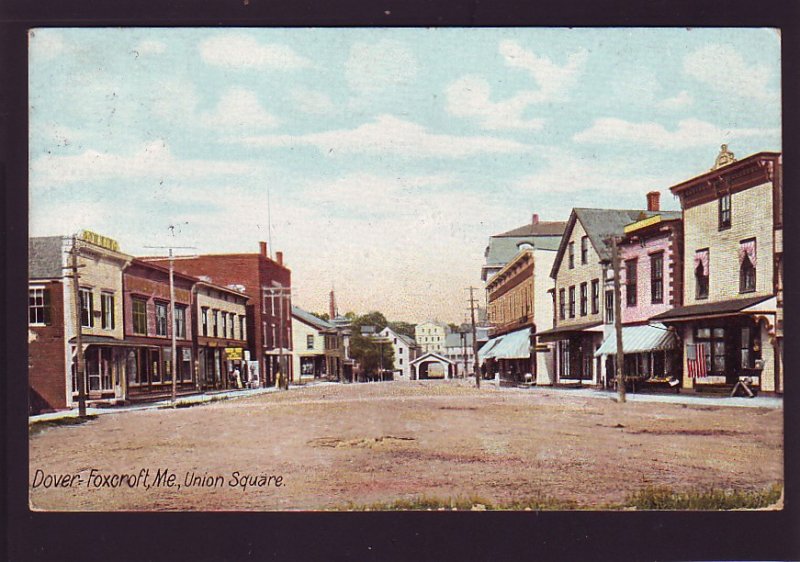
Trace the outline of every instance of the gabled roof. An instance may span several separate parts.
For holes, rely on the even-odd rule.
[[[540,221],[536,223],[529,223],[500,234],[495,235],[492,237],[509,237],[532,236],[561,236],[566,228],[566,222],[562,221]]]
[[[410,347],[417,347],[417,344],[414,338],[409,337],[394,330],[388,326],[383,330],[387,330]]]
[[[555,279],[576,221],[580,221],[593,247],[601,260],[611,260],[611,254],[610,248],[604,241],[612,235],[623,236],[625,226],[641,219],[664,213],[663,211],[582,208],[573,208],[559,246],[550,274],[551,278]]]
[[[28,251],[28,275],[29,279],[44,279],[61,278],[64,274],[62,267],[62,252],[63,236],[49,236],[47,237],[35,237],[29,238]]]
[[[423,361],[430,358],[436,358],[442,362],[447,363],[451,365],[456,365],[453,361],[446,357],[438,353],[434,352],[427,352],[409,363],[412,365]]]
[[[294,305],[292,307],[292,315],[303,322],[319,329],[330,329],[334,327],[331,323],[312,314]]]

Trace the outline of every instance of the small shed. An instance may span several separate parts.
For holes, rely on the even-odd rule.
[[[454,362],[444,356],[434,352],[427,352],[410,363],[412,370],[412,378],[416,380],[427,379],[448,379],[454,377],[456,367]]]

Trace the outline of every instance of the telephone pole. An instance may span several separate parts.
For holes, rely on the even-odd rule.
[[[475,287],[471,286],[468,289],[470,293],[470,302],[471,324],[471,330],[473,338],[474,366],[476,382],[476,388],[480,388],[481,375],[479,367],[476,332],[475,311],[475,302],[474,293]]]
[[[78,269],[85,266],[78,264],[78,257],[77,236],[73,235],[72,239],[71,260],[71,265],[66,269],[70,269],[72,273],[67,277],[71,277],[73,288],[74,309],[76,352],[76,376],[78,387],[78,395],[79,417],[86,418],[86,394],[84,374],[84,367],[82,343],[82,305],[80,297],[79,276]]]
[[[278,371],[277,376],[280,381],[279,387],[287,391],[289,386],[288,373],[289,368],[285,368],[284,339],[285,328],[284,315],[284,301],[287,296],[291,297],[291,287],[276,287],[268,288],[264,287],[262,290],[264,296],[269,295],[273,300],[278,297],[279,313],[278,346]]]
[[[616,352],[616,376],[618,391],[618,399],[620,403],[626,402],[626,394],[624,372],[624,352],[622,334],[621,305],[620,261],[619,251],[616,236],[611,236],[612,252],[612,264],[614,275],[614,319],[617,349]]]

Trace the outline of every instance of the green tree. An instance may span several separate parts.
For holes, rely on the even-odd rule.
[[[390,322],[389,321],[388,325],[392,330],[399,334],[404,335],[413,339],[416,337],[415,333],[415,329],[416,325],[411,323],[400,321]]]
[[[330,316],[329,313],[325,312],[323,313],[313,313],[314,315],[315,316],[323,320],[328,321],[330,320]]]
[[[394,362],[394,353],[392,345],[388,343],[380,343],[373,338],[368,336],[362,336],[358,330],[354,330],[350,340],[350,356],[358,362],[363,372],[369,374],[374,374],[378,373],[381,367],[386,370],[392,370]]]
[[[355,318],[352,323],[353,328],[360,328],[364,326],[374,326],[376,334],[381,331],[388,325],[388,323],[385,317],[381,312],[375,311],[371,311]]]

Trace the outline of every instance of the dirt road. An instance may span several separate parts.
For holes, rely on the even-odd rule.
[[[681,490],[698,486],[758,490],[783,480],[783,426],[781,410],[646,403],[617,404],[609,398],[588,398],[540,388],[524,392],[504,392],[485,387],[479,391],[460,382],[411,382],[316,386],[181,409],[136,411],[102,416],[81,425],[50,428],[31,436],[31,507],[48,510],[316,510],[426,496],[442,498],[477,495],[499,505],[534,496],[546,496],[590,506],[622,502],[630,492],[652,484]]]

